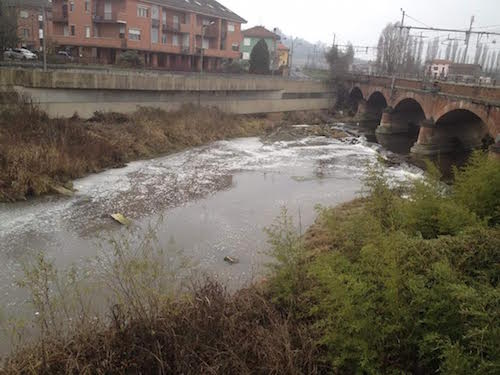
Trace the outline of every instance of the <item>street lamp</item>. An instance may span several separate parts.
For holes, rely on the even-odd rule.
[[[198,89],[198,106],[201,107],[201,77],[203,73],[204,55],[204,50],[203,43],[205,35],[206,28],[215,24],[215,21],[211,21],[207,24],[202,24],[201,40],[200,65],[200,69]]]
[[[201,67],[200,72],[202,75],[203,71],[204,53],[203,41],[204,41],[205,34],[206,28],[215,24],[215,21],[211,21],[207,24],[202,25],[201,45]]]

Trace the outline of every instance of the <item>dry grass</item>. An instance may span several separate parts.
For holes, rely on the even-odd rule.
[[[96,113],[93,119],[85,121],[76,116],[68,119],[52,119],[29,103],[19,100],[14,104],[10,104],[0,112],[0,201],[12,201],[49,193],[54,185],[63,185],[76,178],[105,169],[122,166],[129,161],[177,151],[209,142],[228,138],[260,135],[281,122],[274,122],[264,117],[238,116],[223,113],[216,109],[187,106],[177,111],[168,113],[157,109],[142,108],[130,116],[112,113]]]
[[[166,304],[158,318],[151,321],[129,313],[124,306],[115,306],[110,313],[112,323],[107,327],[100,326],[81,331],[77,334],[65,339],[59,337],[49,338],[31,347],[25,348],[9,358],[4,367],[5,374],[123,374],[288,374],[310,374],[319,372],[314,360],[316,350],[309,332],[302,325],[291,322],[277,310],[263,292],[254,287],[230,296],[219,284],[207,282],[195,288],[192,298],[182,299]]]

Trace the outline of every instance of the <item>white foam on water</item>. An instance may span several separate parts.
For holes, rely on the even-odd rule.
[[[157,206],[178,204],[216,191],[229,183],[223,179],[241,171],[285,174],[312,177],[320,170],[325,177],[340,178],[359,177],[364,173],[367,163],[374,162],[384,151],[377,145],[369,144],[363,137],[339,140],[322,137],[309,137],[293,141],[282,141],[264,145],[258,138],[246,138],[215,142],[210,145],[155,159],[132,162],[124,168],[105,171],[75,181],[74,185],[78,192],[73,198],[48,198],[25,203],[5,205],[0,206],[0,251],[28,233],[49,234],[66,225],[85,226],[88,221],[98,222],[105,215],[115,211],[126,212],[129,208],[132,215],[147,215]],[[404,163],[388,170],[388,175],[399,181],[417,177],[422,172],[417,168]]]

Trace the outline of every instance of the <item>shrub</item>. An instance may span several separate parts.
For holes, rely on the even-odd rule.
[[[500,168],[497,161],[489,159],[486,153],[480,152],[475,152],[470,159],[464,168],[454,170],[455,180],[453,197],[456,202],[462,204],[474,212],[480,217],[486,219],[490,225],[495,225],[500,224]]]
[[[126,51],[120,54],[118,61],[118,65],[125,68],[140,68],[144,66],[144,62],[142,57],[139,55],[137,51],[129,50]]]

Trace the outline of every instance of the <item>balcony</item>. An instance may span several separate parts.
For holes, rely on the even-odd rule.
[[[181,23],[180,26],[180,33],[190,34],[191,32],[191,25],[187,23]]]
[[[126,40],[118,38],[119,37],[113,38],[96,37],[81,39],[77,39],[73,36],[53,35],[52,37],[54,41],[60,45],[74,46],[93,47],[103,47],[119,49],[123,49],[125,47],[122,47],[124,40],[126,44]]]
[[[204,49],[204,55],[208,57],[228,58],[229,59],[239,59],[240,57],[240,52],[229,50],[223,50],[211,48],[207,49]],[[201,48],[197,48],[198,52]]]
[[[207,26],[209,25],[204,26],[200,25],[196,25],[194,29],[196,35],[200,35],[204,34],[205,37],[210,38],[217,38],[219,34],[218,25],[213,25]],[[205,29],[204,31],[202,30]]]
[[[65,11],[58,10],[60,11],[53,10],[52,13],[52,22],[55,23],[67,23],[68,21],[68,14],[67,10]]]
[[[173,32],[177,33],[181,32],[181,24],[177,23],[175,24],[162,24],[162,32],[166,33],[167,32]]]
[[[217,38],[219,34],[218,26],[216,25],[212,25],[205,28],[205,34],[204,32],[205,37],[212,38]]]
[[[105,12],[103,13],[93,13],[92,18],[94,23],[125,23],[124,21],[120,21],[120,17],[124,15],[123,14],[119,12]]]

